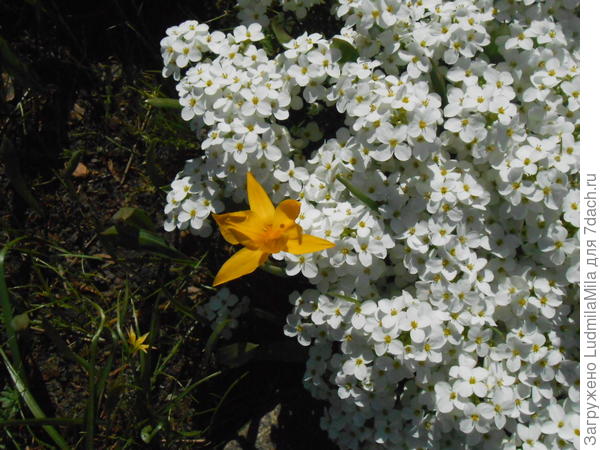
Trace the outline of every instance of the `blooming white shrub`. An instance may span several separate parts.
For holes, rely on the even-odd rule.
[[[303,255],[277,254],[289,275],[302,274],[315,288],[293,294],[285,333],[311,349],[304,382],[314,397],[330,402],[321,424],[340,448],[446,448],[557,449],[579,447],[578,289],[579,285],[579,2],[574,0],[459,0],[453,1],[337,0],[330,11],[343,25],[333,38],[305,32],[283,44],[280,52],[272,54],[267,7],[278,6],[302,19],[317,1],[239,1],[239,17],[243,24],[226,34],[191,20],[169,30],[161,43],[165,75],[176,79],[183,117],[199,134],[202,150],[176,177],[167,196],[165,230],[187,229],[206,237],[214,231],[209,214],[224,212],[224,200],[244,201],[244,176],[251,170],[276,203],[288,196],[303,201],[298,222],[307,233],[333,241],[337,246],[324,252]],[[340,122],[333,136],[317,120],[324,110],[329,121]]]
[[[233,331],[239,324],[238,318],[248,310],[250,299],[245,296],[240,300],[238,296],[230,292],[229,288],[220,288],[217,293],[209,298],[208,302],[204,303],[198,307],[198,314],[203,317],[207,318],[210,322],[212,330],[216,330],[218,327],[223,326],[219,336],[225,339],[230,339]]]

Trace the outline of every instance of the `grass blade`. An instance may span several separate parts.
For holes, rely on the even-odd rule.
[[[24,237],[20,237],[6,244],[0,252],[0,305],[2,308],[2,321],[7,334],[9,348],[11,352],[15,369],[20,376],[24,376],[22,360],[17,341],[15,329],[12,325],[12,322],[14,314],[5,279],[5,273],[4,268],[6,256],[11,248],[19,242],[24,239]]]
[[[217,371],[193,383],[186,388],[179,394],[172,399],[168,405],[162,407],[158,412],[159,415],[164,413],[168,408],[172,404],[176,403],[188,395],[189,391],[190,392],[202,383],[206,382],[222,373],[221,371]]]
[[[177,99],[167,98],[151,97],[151,98],[146,99],[146,103],[153,107],[159,108],[178,109],[183,108]]]
[[[204,357],[205,361],[212,352],[213,348],[216,343],[218,338],[225,328],[231,323],[231,319],[226,319],[219,322],[211,334],[204,349],[205,355]]]
[[[42,318],[42,325],[47,335],[60,352],[62,353],[65,358],[77,363],[89,373],[91,369],[89,362],[71,350],[53,326],[46,320]]]
[[[186,334],[180,338],[179,338],[166,357],[158,362],[155,369],[151,379],[151,385],[154,385],[158,377],[163,371],[166,367],[168,363],[178,352],[181,346],[184,342],[188,338],[195,328],[193,324],[186,332]]]
[[[0,347],[0,355],[2,358],[12,380],[16,388],[33,415],[37,419],[48,419],[27,387],[23,379],[11,363],[8,357]],[[41,425],[44,429],[59,448],[67,450],[71,448],[66,442],[60,433],[51,425]]]
[[[93,301],[88,300],[98,311],[100,318],[100,322],[96,331],[91,340],[89,354],[90,352],[89,363],[90,369],[88,373],[88,390],[89,396],[86,414],[86,426],[85,449],[93,450],[94,446],[94,437],[96,414],[96,384],[97,380],[96,373],[96,366],[97,344],[100,336],[104,328],[106,318],[103,309]]]
[[[96,409],[98,414],[99,410],[100,402],[104,394],[105,388],[106,388],[107,380],[113,365],[114,355],[114,350],[106,361],[102,370],[96,381]]]
[[[212,428],[215,419],[225,401],[231,392],[250,372],[245,372],[230,385],[221,398],[215,409],[214,413],[212,416],[206,431]]]
[[[47,418],[43,419],[24,419],[2,420],[0,422],[0,428],[10,427],[29,426],[59,425],[62,426],[78,426],[83,425],[83,421],[81,419],[61,418]]]

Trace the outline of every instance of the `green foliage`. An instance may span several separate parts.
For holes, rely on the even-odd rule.
[[[19,395],[18,391],[14,388],[7,386],[0,393],[0,419],[4,420],[8,420],[12,419],[18,415],[19,409]]]
[[[0,253],[0,270],[3,266],[7,247],[31,261],[38,280],[30,286],[32,298],[53,298],[52,303],[28,303],[32,325],[19,333],[31,335],[36,330],[40,331],[54,344],[52,349],[78,378],[87,377],[87,401],[82,417],[54,418],[45,415],[31,390],[22,367],[17,336],[10,338],[12,361],[1,348],[0,354],[15,386],[5,388],[0,395],[3,411],[1,427],[17,426],[20,422],[14,422],[22,407],[17,397],[20,396],[37,421],[22,424],[44,427],[58,448],[71,448],[69,438],[58,433],[55,425],[67,425],[75,431],[83,432],[85,448],[97,448],[99,440],[103,442],[107,417],[117,420],[134,418],[124,436],[129,440],[150,443],[160,435],[162,439],[173,439],[191,431],[178,426],[173,416],[181,410],[182,399],[198,403],[202,411],[214,411],[222,401],[220,396],[203,387],[219,375],[220,371],[210,371],[210,355],[218,344],[219,328],[207,339],[203,366],[209,371],[186,383],[174,383],[167,380],[177,380],[171,364],[182,357],[181,352],[190,340],[198,319],[183,316],[174,324],[160,325],[165,306],[163,301],[178,291],[199,267],[181,266],[176,258],[169,261],[173,268],[181,268],[177,275],[150,292],[132,291],[128,282],[115,298],[113,292],[102,292],[100,271],[90,271],[106,258],[72,254],[50,243],[49,252],[43,258],[35,241],[21,239],[10,244]],[[138,332],[149,330],[149,353],[131,353],[125,330],[130,326]],[[117,213],[117,218],[125,223],[146,225],[149,218],[141,211],[131,208]],[[14,319],[14,309],[8,301],[8,288],[1,296],[5,325]],[[78,325],[65,321],[72,312],[85,319]],[[196,436],[204,436],[210,431],[211,415],[204,419],[205,427]],[[143,308],[150,317],[149,323],[142,324],[139,318]],[[128,260],[117,256],[111,263],[129,265]],[[78,265],[85,269],[80,274],[72,269]],[[82,336],[75,343],[72,337],[77,335]],[[172,335],[170,329],[179,331]]]
[[[154,97],[146,99],[146,103],[151,106],[157,108],[162,108],[180,110],[182,107],[177,99],[166,98]]]
[[[285,31],[283,17],[280,15],[271,20],[271,28],[277,40],[280,44],[284,44],[292,40],[292,37]]]
[[[154,224],[146,212],[138,208],[123,207],[113,216],[112,220],[115,225],[111,226],[102,232],[101,235],[105,240],[109,240],[112,245],[118,244],[130,248],[142,251],[146,251],[156,255],[168,258],[177,258],[185,263],[188,259],[186,255],[182,253],[168,244],[163,237],[153,232]]]
[[[341,55],[340,64],[347,62],[356,62],[359,56],[358,50],[354,46],[348,42],[342,39],[334,38],[332,41],[331,48],[334,48],[340,51]]]
[[[379,205],[376,201],[370,198],[370,197],[355,186],[347,179],[340,174],[337,174],[335,178],[346,187],[350,193],[368,207],[374,211],[378,211]]]
[[[442,107],[448,104],[446,88],[445,78],[440,67],[432,59],[431,63],[432,65],[432,69],[430,74],[432,86],[436,92],[440,95],[442,103]]]
[[[255,361],[298,361],[289,348],[279,351],[260,343],[261,351],[235,364],[220,363],[226,320],[213,331],[196,307],[214,292],[207,281],[213,277],[205,261],[208,253],[225,253],[223,246],[201,247],[179,232],[168,234],[158,230],[164,194],[160,190],[179,169],[180,161],[200,154],[197,136],[180,117],[180,105],[171,98],[176,94],[163,87],[159,72],[140,69],[139,59],[150,67],[159,67],[158,38],[148,35],[139,5],[134,1],[111,2],[115,10],[107,35],[125,34],[133,38],[120,40],[117,51],[100,58],[82,33],[89,17],[63,10],[60,2],[29,1],[0,6],[0,11],[17,9],[31,27],[58,27],[64,41],[37,28],[15,45],[0,37],[0,63],[14,85],[14,99],[5,99],[0,112],[5,113],[1,155],[7,190],[0,217],[0,294],[3,384],[0,388],[0,439],[11,448],[57,448],[146,448],[153,445],[164,448],[213,447],[240,428],[231,418],[240,410],[239,390],[247,390],[251,373],[243,365]],[[252,309],[259,338],[266,322],[280,333],[282,319],[271,311]],[[133,351],[128,336],[130,328],[138,337],[147,334],[148,352]],[[61,134],[51,146],[37,128],[48,124],[48,116],[56,120],[48,126],[52,133]],[[38,143],[45,159],[30,158],[29,143]],[[273,49],[280,47],[273,32],[268,35]],[[37,81],[46,72],[56,75],[56,79]],[[82,165],[88,170],[86,175],[73,174]],[[35,35],[45,36],[43,42],[30,42]],[[26,57],[28,45],[40,46]],[[223,8],[232,2],[218,1]]]

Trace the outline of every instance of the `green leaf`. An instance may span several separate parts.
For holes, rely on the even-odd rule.
[[[279,46],[275,42],[274,33],[264,35],[266,36],[259,42],[262,49],[266,52],[267,56],[271,58],[275,57],[279,50]]]
[[[122,207],[118,212],[113,215],[112,220],[115,223],[124,223],[133,226],[137,228],[142,228],[150,230],[154,228],[155,224],[147,213],[143,210],[138,208],[128,207]]]
[[[157,433],[163,428],[163,427],[162,423],[160,423],[155,427],[154,428],[150,425],[148,425],[143,428],[142,429],[140,433],[140,437],[144,443],[149,444]]]
[[[276,38],[280,44],[284,44],[292,40],[292,37],[284,30],[283,25],[283,19],[281,15],[279,15],[271,20],[271,28]]]
[[[330,292],[328,292],[327,295],[333,296],[350,302],[358,305],[362,303],[359,300],[352,297],[346,296],[342,294]]]
[[[431,60],[432,68],[430,75],[432,84],[434,91],[440,95],[442,102],[442,108],[448,104],[445,79],[444,78],[439,67],[435,61]]]
[[[182,109],[182,106],[177,99],[168,98],[152,97],[147,99],[146,98],[146,103],[153,107],[159,108],[174,109]]]
[[[119,231],[118,231],[116,226],[110,226],[110,227],[101,232],[100,235],[104,237],[110,238],[114,238],[118,236],[119,236]]]
[[[138,240],[139,246],[143,249],[151,251],[156,254],[170,258],[180,258],[186,260],[190,259],[183,253],[169,245],[162,237],[148,231],[139,229]]]
[[[30,324],[30,320],[28,315],[27,312],[17,315],[14,316],[12,322],[11,320],[11,325],[14,329],[16,331],[22,331],[28,328]]]
[[[123,207],[115,214],[112,219],[115,224],[99,234],[104,238],[113,241],[126,248],[149,251],[159,256],[188,261],[189,259],[186,255],[169,245],[164,238],[149,230],[154,228],[154,223],[147,213],[141,209],[129,207]]]
[[[225,328],[231,323],[231,319],[226,319],[219,322],[209,337],[205,346],[204,351],[203,363],[202,366],[206,365],[208,357],[212,353],[214,346],[216,343],[218,338]]]
[[[379,204],[357,188],[347,180],[338,173],[335,178],[346,187],[352,194],[355,197],[362,202],[368,207],[373,210],[377,212],[379,208]]]
[[[338,62],[342,64],[346,62],[356,62],[359,57],[359,53],[357,49],[348,42],[342,39],[337,38],[333,38],[332,43],[330,47],[334,48],[339,50],[341,54],[341,58]]]
[[[286,273],[284,268],[276,265],[268,261],[263,264],[263,265],[259,266],[260,269],[266,272],[279,277],[286,278],[289,276]]]
[[[169,363],[178,353],[185,340],[187,340],[194,330],[196,325],[191,325],[186,331],[184,336],[180,336],[169,352],[166,357],[159,355],[159,359],[157,361],[150,380],[150,385],[154,386],[159,375],[161,375]]]
[[[492,31],[490,37],[490,43],[484,48],[484,52],[489,58],[491,63],[498,63],[502,61],[503,57],[498,46],[495,41],[501,36],[510,36],[511,33],[508,24],[501,24]]]

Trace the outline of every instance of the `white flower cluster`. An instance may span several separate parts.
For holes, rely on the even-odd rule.
[[[189,162],[173,183],[165,209],[167,230],[188,228],[204,236],[212,232],[208,214],[223,211],[223,200],[244,201],[244,175],[250,169],[276,202],[288,196],[302,201],[299,223],[306,233],[332,240],[337,247],[308,255],[277,254],[289,275],[303,274],[316,288],[291,295],[293,307],[284,332],[310,348],[305,383],[313,395],[330,403],[321,424],[342,448],[481,448],[557,449],[579,447],[578,379],[579,189],[579,94],[578,3],[570,0],[469,0],[445,1],[338,0],[331,12],[345,24],[334,38],[305,33],[284,44],[280,54],[270,56],[260,46],[269,20],[263,15],[271,1],[240,2],[243,24],[227,35],[191,21],[170,29],[162,44],[166,75],[177,79],[183,118],[198,130],[208,127],[201,156]],[[340,123],[334,136],[324,136],[324,121]],[[312,7],[313,1],[285,1],[283,8]]]
[[[244,296],[241,300],[227,288],[221,288],[215,295],[211,296],[209,300],[198,307],[198,314],[202,317],[204,317],[210,321],[213,331],[226,322],[219,335],[224,339],[230,339],[233,331],[239,324],[238,318],[249,309],[249,298]]]

